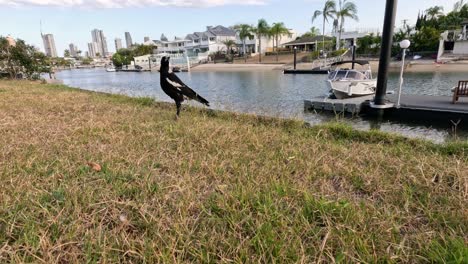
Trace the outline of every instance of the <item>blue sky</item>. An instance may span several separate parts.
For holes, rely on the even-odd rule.
[[[42,21],[43,32],[54,34],[58,53],[62,55],[69,43],[74,43],[83,51],[87,51],[87,43],[91,41],[91,30],[95,28],[102,29],[108,40],[109,51],[114,51],[114,39],[118,37],[124,40],[124,31],[130,31],[134,42],[143,42],[144,35],[158,40],[162,32],[171,39],[175,36],[183,36],[194,31],[202,31],[209,25],[223,25],[228,26],[240,23],[255,24],[259,18],[265,18],[269,23],[282,22],[299,33],[305,32],[312,26],[311,17],[314,11],[321,8],[326,0],[134,0],[130,1],[120,0],[0,0],[0,16],[2,20],[0,27],[0,35],[11,35],[25,40],[43,49],[40,33],[39,21]],[[346,22],[345,28],[382,28],[385,4],[385,0],[352,0],[358,5],[360,22],[350,21]],[[411,23],[415,23],[418,12],[435,5],[443,5],[446,12],[451,11],[456,0],[420,0],[404,1],[400,0],[398,9],[397,26],[401,25],[402,19],[409,19]],[[323,24],[319,18],[313,25],[321,29]]]

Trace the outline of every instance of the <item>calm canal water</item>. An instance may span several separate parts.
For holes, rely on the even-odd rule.
[[[281,117],[302,119],[313,124],[336,119],[332,116],[304,112],[303,100],[326,94],[325,75],[284,75],[279,71],[253,71],[251,72],[207,72],[177,73],[180,78],[209,101],[214,109]],[[155,72],[149,73],[107,72],[103,69],[83,69],[58,72],[57,78],[63,80],[66,85],[87,90],[127,95],[137,97],[152,97],[159,101],[166,101],[171,102],[170,98],[164,94],[159,85],[159,73]],[[468,78],[465,73],[407,73],[405,77],[404,94],[451,95],[450,89],[461,79]],[[390,122],[384,122],[377,125],[381,131],[396,132],[411,137],[425,138],[438,142],[442,142],[452,137],[450,129],[411,124],[402,124]],[[358,129],[368,129],[377,127],[373,123],[357,117],[343,120]],[[389,79],[388,90],[397,90],[398,74],[392,74]],[[468,132],[462,131],[457,135],[468,139]]]

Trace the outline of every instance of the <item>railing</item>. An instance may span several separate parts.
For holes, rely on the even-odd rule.
[[[351,49],[347,49],[342,55],[334,57],[320,59],[313,61],[312,66],[313,69],[317,68],[322,69],[330,68],[331,64],[342,61],[346,55],[350,50]]]

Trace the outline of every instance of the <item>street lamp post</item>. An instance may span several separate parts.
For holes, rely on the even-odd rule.
[[[401,93],[403,84],[403,77],[405,64],[406,50],[410,47],[411,43],[409,40],[404,40],[400,42],[400,48],[403,49],[402,60],[402,65],[400,75],[400,80],[399,78],[400,83],[399,87],[397,104],[396,107],[399,108],[400,108]]]
[[[294,70],[296,70],[297,64],[297,46],[294,46]]]

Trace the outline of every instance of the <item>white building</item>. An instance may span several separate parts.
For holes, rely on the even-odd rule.
[[[184,38],[180,38],[176,37],[172,40],[167,39],[163,33],[160,40],[149,40],[142,44],[147,45],[153,45],[157,47],[154,53],[180,54],[185,53],[191,58],[198,57],[202,60],[206,58],[210,54],[218,52],[226,52],[226,46],[223,42],[230,40],[235,42],[239,51],[242,51],[243,46],[242,41],[238,36],[235,30],[220,25],[215,27],[208,26],[205,32],[196,32],[189,34]],[[254,36],[252,40],[246,39],[246,46],[247,52],[255,54],[259,52],[259,46],[260,42],[258,38]],[[261,44],[262,44],[261,51],[263,53],[273,51],[274,41],[272,38],[262,37]],[[291,34],[282,36],[279,40],[279,45],[289,42],[296,39],[297,35],[294,31],[291,30]]]
[[[236,32],[232,29],[220,25],[215,27],[208,26],[206,31],[202,32],[196,32],[189,34],[185,37],[185,42],[186,48],[189,54],[207,53],[221,52],[226,51],[226,46],[222,43],[229,40],[236,41]]]
[[[143,43],[146,45],[150,44],[151,45],[155,45],[157,48],[157,53],[171,53],[169,54],[184,53],[187,49],[187,43],[190,41],[181,38],[175,37],[173,41],[165,40],[156,41],[148,42]]]
[[[456,60],[463,60],[468,59],[468,20],[464,20],[460,25],[461,29],[456,30],[452,30],[446,31],[441,34],[437,59],[438,62],[444,62]]]
[[[332,36],[337,38],[337,39],[341,37],[341,40],[345,42],[345,46],[341,48],[347,48],[351,47],[353,41],[356,46],[357,44],[357,39],[363,38],[363,37],[371,35],[376,35],[374,36],[380,35],[380,29],[378,28],[355,28],[357,29],[349,30],[343,30],[343,32],[341,32],[341,36],[340,36],[339,32],[334,32],[331,34]]]
[[[69,52],[71,57],[75,57],[78,55],[77,51],[78,53],[78,49],[76,45],[72,43],[70,43],[69,46]]]
[[[12,36],[8,35],[6,38],[7,41],[9,46],[16,46],[16,42],[14,38]]]
[[[122,43],[122,39],[118,38],[116,38],[115,41],[115,46],[116,52],[121,49],[123,48]]]
[[[276,43],[273,37],[261,36],[261,51],[260,48],[260,40],[255,33],[254,38],[250,40],[248,38],[245,40],[247,53],[257,54],[260,52],[263,54],[267,52],[273,52]],[[290,34],[285,34],[278,38],[278,47],[284,46],[283,44],[296,40],[298,34],[293,30],[289,28]],[[237,36],[236,42],[238,46],[240,51],[243,52],[243,47],[242,40]]]
[[[92,41],[95,43],[97,43],[97,53],[104,57],[108,55],[107,39],[106,39],[102,30],[94,29],[95,30],[91,31],[92,37]]]
[[[55,43],[54,36],[51,34],[44,34],[46,35],[42,35],[42,37],[44,45],[45,54],[49,57],[57,57],[57,53]]]
[[[158,47],[158,53],[182,53],[187,52],[190,56],[194,56],[200,53],[205,53],[226,52],[226,47],[224,43],[226,41],[231,40],[235,42],[239,50],[242,51],[243,47],[243,42],[232,28],[225,27],[220,25],[215,27],[208,26],[206,31],[200,32],[196,32],[189,34],[184,38],[176,38],[171,41],[164,37],[159,41],[154,42]],[[252,40],[246,38],[246,48],[249,53],[259,53],[260,40],[255,36]],[[273,50],[274,42],[273,38],[262,37],[261,42],[262,45],[261,50],[262,53],[268,52]],[[296,39],[297,34],[292,29],[290,35],[285,34],[279,39],[280,45]]]
[[[125,32],[125,34],[126,44],[127,48],[131,48],[132,46],[132,38],[129,32]]]
[[[88,43],[88,53],[89,57],[93,58],[97,57],[97,53],[99,53],[99,50],[98,43],[94,42],[90,42],[92,43]]]

